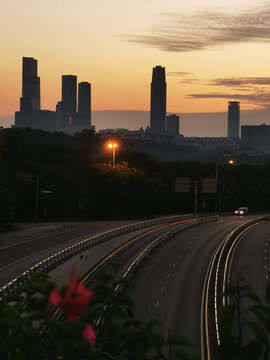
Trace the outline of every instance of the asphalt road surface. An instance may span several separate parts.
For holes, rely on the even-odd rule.
[[[217,246],[226,236],[230,232],[236,227],[251,218],[250,217],[225,217],[216,222],[200,225],[181,232],[170,239],[165,245],[161,246],[145,261],[136,274],[134,278],[134,283],[136,290],[131,295],[136,304],[135,316],[143,320],[152,317],[156,317],[172,331],[179,331],[192,340],[195,345],[197,355],[201,353],[201,305],[203,289],[208,266],[212,255]],[[259,262],[263,260],[261,257]]]

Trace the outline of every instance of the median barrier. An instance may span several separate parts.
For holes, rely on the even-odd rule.
[[[24,272],[19,276],[0,289],[0,301],[6,296],[16,293],[20,287],[26,283],[31,282],[37,272],[42,272],[49,273],[53,280],[59,284],[63,284],[67,283],[69,279],[70,269],[74,266],[79,277],[82,277],[85,273],[105,256],[108,254],[108,243],[110,247],[109,251],[112,251],[121,245],[125,243],[126,239],[122,235],[132,232],[141,230],[148,227],[155,226],[167,223],[171,223],[179,221],[189,220],[193,218],[193,214],[189,214],[185,215],[178,215],[143,221],[131,224],[95,235],[69,247],[45,259]],[[110,239],[120,237],[109,244]],[[92,250],[95,248],[95,252]]]

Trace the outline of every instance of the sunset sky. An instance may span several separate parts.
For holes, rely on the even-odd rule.
[[[0,116],[14,115],[15,110],[19,110],[19,99],[21,95],[22,56],[33,57],[38,60],[38,74],[41,79],[41,108],[55,110],[55,106],[61,97],[61,74],[73,74],[78,76],[78,82],[87,81],[92,83],[92,110],[150,110],[150,85],[153,65],[165,65],[167,80],[167,112],[183,113],[194,113],[226,112],[228,100],[237,100],[241,102],[241,111],[256,110],[267,110],[270,106],[270,3],[265,1],[232,0],[80,0],[10,0],[1,2],[0,11],[1,50],[0,71]]]

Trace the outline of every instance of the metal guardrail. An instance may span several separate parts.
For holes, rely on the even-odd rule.
[[[131,224],[111,230],[95,235],[71,246],[51,256],[46,258],[29,269],[27,270],[0,289],[0,301],[7,296],[15,293],[25,284],[31,282],[37,273],[42,272],[48,273],[60,265],[71,259],[73,257],[88,249],[96,246],[115,237],[138,230],[149,227],[166,223],[171,223],[183,220],[188,220],[193,218],[193,214],[189,214],[187,215],[181,215],[166,217],[144,221]]]

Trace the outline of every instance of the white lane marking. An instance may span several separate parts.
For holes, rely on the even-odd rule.
[[[193,241],[190,241],[190,244],[193,244]]]
[[[174,262],[172,265],[173,269],[176,265]]]
[[[268,280],[268,275],[265,276],[266,280]]]
[[[180,258],[181,256],[181,252],[180,255],[179,253],[177,257]]]
[[[161,292],[164,292],[165,288],[165,286],[162,286],[161,288]]]
[[[168,280],[170,276],[170,273],[168,273],[166,277]]]
[[[158,308],[159,304],[159,301],[156,301],[155,307]]]
[[[184,247],[184,251],[186,251],[187,247]]]
[[[265,269],[267,269],[267,265],[265,265]]]
[[[268,257],[264,256],[264,260],[267,260],[267,258]]]
[[[267,251],[267,249],[265,249],[265,254]]]
[[[266,243],[266,246],[268,246],[268,243]]]

